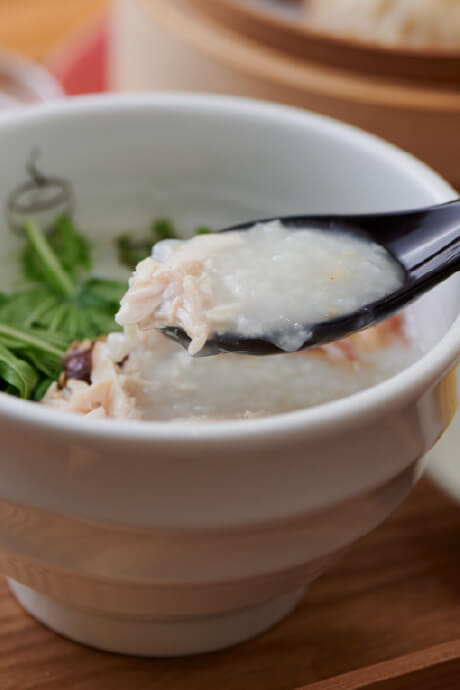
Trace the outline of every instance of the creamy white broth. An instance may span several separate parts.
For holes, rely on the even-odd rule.
[[[293,230],[286,228],[278,221],[256,224],[247,231],[198,236],[186,241],[166,241],[155,246],[152,257],[140,263],[130,283],[130,288],[123,300],[117,319],[121,325],[137,325],[141,328],[176,326],[183,328],[191,339],[189,354],[197,353],[213,333],[232,333],[247,337],[265,337],[286,351],[296,351],[308,337],[309,325],[347,314],[396,290],[403,283],[403,272],[400,266],[381,246],[350,234],[305,228]]]
[[[146,330],[128,326],[123,333],[112,334],[93,348],[91,382],[67,380],[61,388],[54,383],[44,400],[45,404],[75,412],[97,417],[130,418],[146,420],[215,420],[260,417],[309,407],[347,396],[374,385],[408,366],[421,354],[410,334],[407,321],[401,317],[394,317],[386,322],[339,342],[306,352],[263,357],[225,354],[201,358],[191,357],[187,352],[154,329]]]
[[[201,358],[194,357],[160,333],[158,326],[179,323],[192,336],[192,352],[199,350],[213,328],[224,328],[253,335],[280,326],[280,322],[293,324],[322,318],[325,312],[332,316],[349,311],[398,287],[402,271],[380,247],[348,235],[335,235],[310,230],[290,232],[277,223],[268,223],[244,233],[199,236],[185,242],[175,240],[158,243],[152,256],[138,264],[117,318],[125,330],[97,341],[76,345],[76,354],[89,351],[90,370],[86,380],[76,380],[65,370],[59,384],[53,384],[44,399],[44,404],[95,417],[198,421],[260,417],[309,407],[350,395],[384,380],[412,363],[420,354],[405,317],[400,315],[343,340],[309,351],[264,357],[224,354]],[[290,334],[294,339],[303,333],[295,327]]]

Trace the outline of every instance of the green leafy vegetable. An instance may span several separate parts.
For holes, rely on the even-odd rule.
[[[20,397],[26,399],[30,397],[38,382],[38,376],[34,368],[25,361],[16,356],[4,346],[0,344],[0,379],[3,389],[10,393],[14,393]]]
[[[163,218],[155,220],[151,225],[149,234],[148,236],[140,237],[132,233],[124,233],[116,239],[116,244],[118,252],[118,258],[120,263],[133,270],[139,262],[150,255],[152,247],[156,242],[168,239],[178,239],[179,236],[171,220]]]
[[[123,281],[118,281],[92,278],[83,283],[80,289],[79,301],[82,306],[102,309],[114,312],[119,308],[120,302],[127,289],[127,284]]]
[[[66,271],[76,279],[82,271],[87,273],[92,270],[91,252],[90,245],[87,239],[80,233],[76,229],[72,221],[67,217],[64,216],[57,219],[53,228],[47,237],[49,243],[58,257],[61,264],[65,271]]]
[[[24,231],[26,235],[27,244],[22,256],[22,265],[24,276],[31,281],[43,283],[62,294],[71,296],[75,288],[75,282],[79,274],[83,271],[91,271],[90,249],[87,239],[77,232],[71,220],[65,217],[61,217],[56,220],[53,228],[46,236],[32,218],[24,222]]]
[[[53,382],[54,378],[43,377],[38,383],[35,387],[31,395],[31,399],[38,402],[43,398],[47,391],[49,387]]]
[[[25,246],[20,256],[20,263],[27,286],[9,295],[0,292],[0,390],[26,399],[41,400],[52,382],[59,377],[67,350],[73,342],[96,338],[118,329],[114,316],[127,287],[127,282],[90,277],[92,262],[89,242],[76,228],[71,219],[60,216],[46,234],[32,217],[24,223]],[[166,239],[179,238],[173,223],[168,219],[159,219],[152,223],[148,237],[138,238],[125,234],[116,239],[120,263],[132,268],[150,254],[153,243]],[[212,231],[208,228],[199,227],[195,234],[205,234]]]
[[[13,354],[33,367],[37,374],[54,379],[58,378],[61,370],[62,361],[71,340],[63,335],[51,332],[42,328],[26,328],[18,326],[9,326],[0,322],[0,346],[6,348]]]
[[[167,239],[178,239],[179,237],[173,223],[170,219],[166,219],[158,219],[153,222],[151,227],[151,231],[153,236],[154,243],[160,241]]]
[[[153,242],[151,237],[145,238],[136,238],[128,233],[124,233],[117,238],[116,243],[118,255],[118,259],[121,264],[133,270],[139,262],[150,254]]]
[[[0,323],[15,323],[27,326],[40,323],[40,316],[52,309],[58,304],[61,298],[57,294],[50,293],[49,289],[38,286],[15,293],[8,298],[0,306]]]
[[[10,295],[0,294],[0,390],[22,397],[40,401],[51,383],[58,378],[62,368],[62,362],[68,348],[74,341],[95,338],[118,329],[114,316],[119,307],[120,300],[127,288],[127,283],[86,277],[92,265],[88,240],[78,232],[70,219],[62,217],[57,219],[51,231],[46,235],[32,218],[24,223],[26,245],[20,256],[22,270],[25,278],[34,284]]]
[[[133,271],[137,264],[142,260],[150,255],[153,246],[158,242],[167,239],[181,239],[171,219],[162,218],[152,222],[149,236],[140,237],[132,233],[124,233],[116,238],[116,244],[119,262]],[[195,229],[194,234],[197,235],[209,234],[213,231],[208,227],[204,226],[200,226]]]
[[[55,356],[61,358],[65,355],[67,339],[63,335],[51,332],[49,330],[36,328],[25,328],[10,326],[0,322],[0,341],[5,344],[11,349],[20,349],[26,347],[31,347]]]
[[[75,288],[75,283],[70,273],[64,269],[53,249],[36,223],[31,218],[24,222],[24,230],[28,244],[23,257],[23,269],[26,276],[39,282],[42,282],[57,292],[71,298]]]

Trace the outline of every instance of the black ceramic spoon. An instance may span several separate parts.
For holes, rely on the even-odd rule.
[[[221,230],[221,232],[246,230],[258,222],[269,220],[280,220],[284,226],[293,230],[307,227],[332,232],[349,232],[382,245],[403,268],[405,277],[401,288],[372,303],[365,305],[353,312],[340,317],[308,325],[308,338],[298,350],[303,350],[334,341],[384,320],[447,278],[460,269],[460,199],[449,203],[420,210],[350,216],[296,216],[253,221]],[[249,338],[230,333],[215,333],[207,342],[198,355],[210,355],[227,352],[257,355],[279,354],[284,351],[272,343],[269,338]],[[180,328],[164,328],[164,334],[187,348],[191,340]]]

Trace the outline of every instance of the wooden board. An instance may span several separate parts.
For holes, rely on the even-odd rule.
[[[0,50],[6,50],[19,53],[32,59],[39,60],[45,59],[51,48],[77,26],[88,21],[107,7],[109,0],[0,0]]]
[[[460,672],[460,641],[444,644],[390,661],[381,663],[369,668],[336,677],[332,679],[308,685],[308,690],[442,690],[457,690],[459,686]]]
[[[381,527],[351,549],[335,570],[316,583],[297,612],[264,636],[227,651],[181,660],[148,660],[128,658],[94,651],[65,640],[44,628],[24,613],[10,596],[4,583],[0,587],[0,689],[5,690],[177,690],[292,690],[298,688],[313,690],[438,690],[457,690],[460,684],[460,509],[441,494],[427,480],[423,480],[406,503]]]

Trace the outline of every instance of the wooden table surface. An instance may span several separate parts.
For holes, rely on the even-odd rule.
[[[427,480],[423,480],[408,501],[384,525],[351,549],[335,570],[316,583],[296,613],[264,636],[228,651],[184,660],[143,660],[96,652],[65,640],[47,630],[24,613],[9,594],[5,583],[0,583],[0,690],[292,690],[306,685],[313,690],[352,690],[365,687],[374,690],[454,690],[460,687],[460,509],[436,490]],[[101,12],[107,4],[106,0],[0,0],[0,47],[40,60],[74,28]]]
[[[109,0],[0,0],[0,48],[19,53],[36,60],[44,60],[54,46],[69,34],[74,29],[88,21],[106,8]]]
[[[0,585],[0,689],[5,690],[290,690],[365,667],[365,671],[316,686],[310,690],[352,690],[359,688],[386,690],[456,690],[460,687],[460,508],[435,489],[427,480],[422,480],[411,497],[385,524],[352,548],[334,570],[315,584],[298,610],[285,621],[259,638],[227,651],[181,660],[147,660],[130,658],[94,651],[65,640],[44,628],[23,612],[9,594],[5,584]],[[421,682],[418,669],[429,662],[432,667],[428,672],[444,679],[442,685],[431,684],[432,676],[423,676],[427,684]],[[401,669],[406,673],[415,668],[415,685],[404,685],[401,681]],[[382,679],[397,674],[397,685],[382,684]],[[427,649],[431,651],[400,660],[401,656]],[[378,678],[378,684],[369,684],[372,678]],[[397,658],[389,664],[373,665]]]

